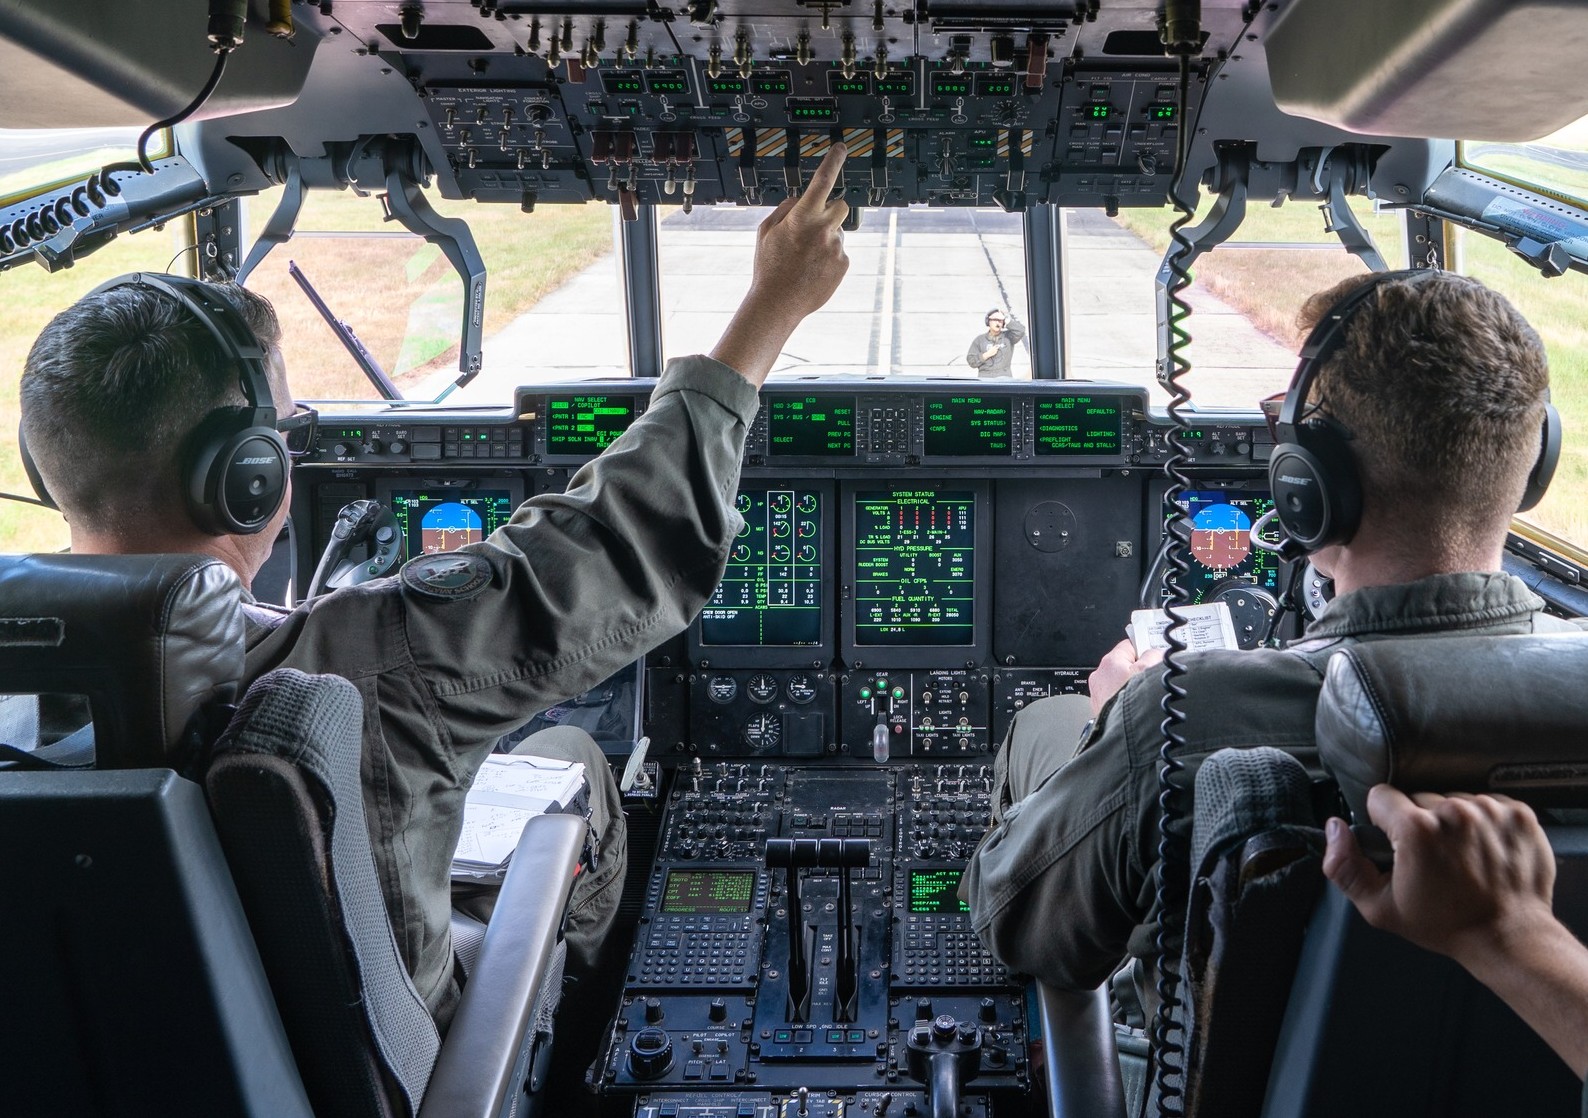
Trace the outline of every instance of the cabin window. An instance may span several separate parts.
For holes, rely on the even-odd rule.
[[[913,208],[866,209],[858,229],[843,235],[850,270],[830,302],[796,330],[770,375],[857,375],[976,378],[979,373],[966,362],[971,343],[986,331],[985,318],[992,309],[1008,310],[1029,326],[1022,216],[995,209],[929,209]],[[664,349],[669,356],[708,351],[722,333],[749,283],[757,228],[771,209],[713,206],[660,212],[658,238],[661,274]],[[1015,345],[1009,375],[1021,380],[1032,378],[1029,339]]]
[[[379,199],[350,192],[309,191],[292,238],[272,251],[248,278],[248,286],[271,299],[283,323],[285,361],[295,394],[305,400],[370,400],[377,392],[289,274],[288,263],[295,262],[336,316],[348,326],[406,398],[432,400],[457,379],[464,285],[439,249],[384,218]],[[516,207],[447,200],[428,196],[438,214],[468,221],[487,267],[483,372],[448,398],[450,403],[511,403],[515,386],[543,381],[630,375],[612,207],[602,204],[544,206],[527,215]],[[247,242],[256,237],[276,205],[278,190],[247,201]]]
[[[1467,141],[1460,145],[1460,163],[1477,171],[1582,204],[1588,204],[1588,117],[1584,117],[1558,131],[1532,142],[1519,144]]]
[[[30,262],[0,274],[0,304],[6,308],[0,319],[0,367],[9,372],[0,378],[0,490],[32,496],[17,450],[20,375],[33,342],[51,318],[100,283],[115,276],[135,270],[165,271],[184,247],[181,222],[172,222],[163,229],[118,237],[62,272],[50,276]],[[10,200],[29,196],[85,175],[108,162],[132,158],[139,128],[62,130],[0,130],[0,197]],[[60,513],[12,501],[0,501],[0,553],[64,550],[70,537]],[[163,135],[152,143],[156,157],[168,153]]]
[[[1194,310],[1187,323],[1192,340],[1187,352],[1193,367],[1186,381],[1195,407],[1255,409],[1260,399],[1286,388],[1295,366],[1297,312],[1309,295],[1368,268],[1330,233],[1316,204],[1294,201],[1278,209],[1254,199],[1233,238],[1196,259],[1188,298]],[[1117,380],[1148,386],[1154,405],[1165,406],[1169,397],[1155,379],[1157,351],[1155,281],[1175,215],[1171,208],[1123,208],[1114,219],[1095,209],[1064,210],[1067,375],[1074,378]],[[1397,214],[1371,214],[1368,199],[1351,200],[1371,238],[1392,268],[1405,265],[1404,226]],[[1210,209],[1214,199],[1203,196],[1197,221]]]

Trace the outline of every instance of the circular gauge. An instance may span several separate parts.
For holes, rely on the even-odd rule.
[[[1271,619],[1278,608],[1277,599],[1270,591],[1243,580],[1233,579],[1219,584],[1207,597],[1207,601],[1224,601],[1228,607],[1239,647],[1243,649],[1256,648],[1267,633]]]
[[[792,509],[792,498],[789,492],[776,492],[769,498],[769,506],[774,513],[785,514]]]
[[[817,555],[814,545],[809,544],[801,544],[798,549],[796,554],[799,562],[804,563],[815,563]]]
[[[750,512],[752,507],[752,500],[749,495],[741,492],[737,495],[735,503],[737,511],[742,514],[746,514]]]
[[[711,701],[720,704],[730,704],[738,695],[738,684],[731,676],[723,675],[718,675],[711,678],[707,684],[707,694]]]
[[[750,678],[746,684],[746,694],[752,701],[762,704],[772,702],[778,696],[779,688],[777,680],[770,675],[758,674]]]
[[[816,535],[817,527],[815,521],[801,520],[798,524],[797,531],[798,538],[809,538]]]
[[[800,496],[797,507],[800,512],[804,514],[814,513],[818,506],[818,501],[816,495],[812,493],[805,493]]]
[[[785,544],[775,544],[771,550],[771,557],[774,563],[787,563],[791,557],[791,552],[789,547]]]
[[[790,535],[791,527],[790,523],[786,519],[772,522],[771,529],[771,533],[774,538],[785,538]]]
[[[1207,506],[1196,513],[1193,519],[1190,538],[1193,557],[1204,566],[1216,573],[1223,573],[1237,566],[1249,556],[1251,549],[1249,537],[1251,521],[1247,514],[1233,505],[1222,503]]]
[[[774,712],[763,712],[752,716],[746,723],[744,729],[744,739],[755,753],[766,753],[775,751],[781,743],[782,728],[780,715]]]
[[[732,561],[741,563],[748,562],[752,554],[750,546],[746,544],[741,543],[734,546],[732,553]]]
[[[748,522],[742,524],[740,529],[737,533],[739,537],[744,537],[749,536],[751,532],[751,528]]]
[[[790,701],[796,704],[802,705],[810,703],[816,696],[816,687],[814,681],[809,676],[802,674],[795,674],[788,679],[785,689],[785,693]]]

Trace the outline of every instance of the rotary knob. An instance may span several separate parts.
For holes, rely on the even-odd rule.
[[[672,1042],[666,1033],[659,1028],[649,1027],[639,1031],[630,1040],[627,1060],[630,1073],[637,1079],[647,1080],[658,1078],[666,1074],[672,1065]]]

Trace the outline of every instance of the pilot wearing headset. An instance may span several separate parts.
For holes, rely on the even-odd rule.
[[[1270,480],[1281,522],[1298,554],[1307,553],[1338,595],[1298,640],[1284,649],[1200,652],[1184,656],[1184,791],[1176,813],[1190,842],[1189,789],[1200,761],[1220,748],[1270,745],[1292,752],[1320,779],[1313,734],[1314,714],[1327,657],[1347,643],[1448,632],[1507,634],[1575,628],[1543,613],[1544,602],[1500,568],[1511,515],[1541,499],[1559,453],[1559,420],[1548,403],[1548,363],[1538,335],[1505,299],[1474,280],[1445,272],[1417,271],[1354,277],[1310,299],[1299,317],[1311,334],[1277,417]],[[1162,687],[1155,654],[1138,660],[1127,640],[1108,653],[1089,679],[1090,697],[1059,696],[1031,705],[1017,717],[995,763],[994,824],[970,863],[962,888],[976,931],[1006,965],[1067,990],[1099,987],[1127,955],[1150,960],[1154,954]]]
[[[840,227],[849,207],[831,195],[846,153],[836,144],[801,197],[781,204],[760,227],[751,288],[712,354],[674,360],[655,388],[648,411],[560,493],[534,497],[486,540],[443,555],[417,557],[396,576],[337,591],[290,611],[247,603],[247,682],[279,666],[346,677],[363,696],[365,801],[378,874],[399,949],[430,1012],[444,1027],[456,1006],[448,884],[465,791],[493,744],[541,710],[591,687],[688,624],[716,587],[741,520],[732,507],[745,435],[757,409],[757,390],[796,325],[830,298],[847,268]],[[68,518],[74,552],[90,553],[200,552],[223,560],[248,588],[269,555],[288,511],[291,457],[306,429],[287,389],[275,316],[265,301],[243,290],[166,276],[133,275],[104,285],[52,320],[32,348],[21,383],[22,433],[37,476]],[[623,817],[609,769],[589,742],[593,800],[605,809],[596,868],[577,879],[565,926],[571,964],[590,966],[617,907],[625,863]]]
[[[1011,364],[1016,346],[1025,336],[1025,328],[1017,318],[1000,308],[993,308],[983,317],[987,330],[975,338],[970,345],[966,357],[968,364],[977,370],[980,378],[1006,377],[1011,375]]]

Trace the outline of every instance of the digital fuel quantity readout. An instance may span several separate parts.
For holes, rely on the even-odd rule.
[[[855,400],[853,396],[807,395],[773,397],[768,404],[768,454],[773,457],[853,457],[854,451]]]
[[[632,424],[636,413],[635,397],[626,395],[578,395],[548,398],[547,453],[553,454],[579,455],[600,453]]]
[[[976,500],[974,492],[898,489],[882,492],[860,492],[855,495],[855,584],[854,641],[857,646],[957,646],[975,644],[975,594]]]
[[[1035,424],[1035,448],[1038,456],[1086,456],[1119,454],[1122,446],[1124,407],[1122,398],[1111,396],[1084,396],[1078,395],[1037,399]]]
[[[823,630],[823,578],[822,497],[819,491],[792,489],[741,490],[735,504],[745,522],[731,549],[724,575],[699,617],[701,644],[710,646],[797,647],[821,645]]]
[[[1009,399],[978,396],[953,396],[927,399],[924,453],[929,456],[958,457],[1008,457],[1011,453],[1011,405]]]

